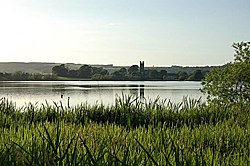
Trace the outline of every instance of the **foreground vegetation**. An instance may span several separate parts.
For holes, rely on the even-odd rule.
[[[40,107],[30,104],[22,108],[18,108],[11,102],[6,99],[1,99],[0,104],[0,165],[250,165],[250,120],[249,115],[250,107],[250,103],[224,104],[217,102],[204,103],[200,100],[191,100],[184,97],[183,102],[176,104],[170,102],[157,99],[153,101],[126,96],[117,99],[113,106],[96,105],[90,106],[86,104],[80,105],[73,108],[67,108],[58,103],[51,105],[45,104]]]

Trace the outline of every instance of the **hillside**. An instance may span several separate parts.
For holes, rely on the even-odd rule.
[[[58,65],[55,63],[31,63],[15,62],[11,62],[3,63],[4,62],[0,63],[0,72],[15,73],[13,72],[21,71],[31,73],[50,73],[53,66]]]
[[[19,71],[21,71],[29,73],[51,73],[53,67],[62,64],[60,63],[52,63],[34,62],[27,63],[23,62],[0,62],[0,72],[5,73],[5,72],[9,73],[13,73]],[[71,69],[80,69],[78,68],[84,64],[81,64],[67,63],[66,66]],[[111,65],[93,65],[96,66],[113,66]]]

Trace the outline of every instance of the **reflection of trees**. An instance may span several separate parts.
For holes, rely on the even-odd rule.
[[[130,94],[136,96],[138,96],[138,88],[132,87],[133,88],[129,89]]]
[[[63,85],[52,85],[52,89],[51,87],[52,91],[53,92],[60,93],[64,93],[65,91],[65,86]]]
[[[144,88],[145,90],[144,85],[135,85],[137,86],[134,85],[130,87],[132,88],[129,89],[131,95],[138,96],[142,97],[143,98],[145,93],[144,90]]]
[[[61,99],[64,97],[65,93],[66,90],[64,85],[52,85],[51,89],[52,93],[55,93],[59,95]]]

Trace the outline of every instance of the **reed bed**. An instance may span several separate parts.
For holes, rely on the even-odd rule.
[[[0,100],[0,165],[250,165],[250,120],[249,115],[250,107],[250,103],[244,103],[224,104],[216,102],[204,103],[199,99],[197,100],[186,98],[180,103],[176,104],[166,100],[161,100],[158,98],[154,100],[148,100],[124,95],[117,99],[113,106],[107,106],[100,104],[92,105],[82,104],[72,108],[65,107],[58,103],[51,105],[46,103],[40,107],[35,105],[29,104],[21,108],[16,107],[14,103],[4,98]]]

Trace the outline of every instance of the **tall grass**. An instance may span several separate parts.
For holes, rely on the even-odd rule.
[[[249,113],[250,103],[239,104],[226,104],[214,103],[206,104],[199,100],[195,100],[184,98],[181,103],[175,104],[169,101],[157,99],[155,100],[148,100],[127,96],[123,96],[116,99],[114,106],[94,105],[92,106],[85,104],[80,105],[73,108],[63,107],[60,103],[52,105],[45,104],[40,107],[30,104],[21,108],[16,107],[13,103],[6,99],[0,99],[0,165],[250,165],[250,150]]]

